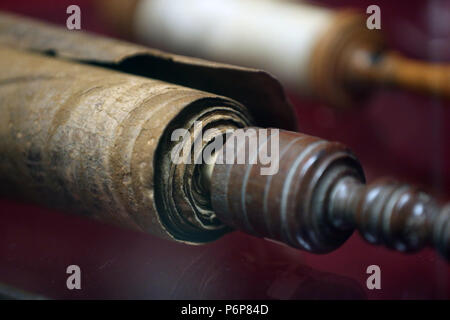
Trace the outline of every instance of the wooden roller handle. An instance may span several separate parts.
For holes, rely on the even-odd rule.
[[[411,59],[394,52],[388,52],[376,57],[372,54],[366,52],[358,51],[353,57],[351,65],[351,78],[366,81],[380,85],[387,85],[399,88],[450,99],[450,63],[433,63]]]

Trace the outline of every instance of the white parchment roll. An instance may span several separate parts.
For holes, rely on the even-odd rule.
[[[223,62],[263,69],[273,74],[288,86],[299,89],[305,93],[310,92],[308,77],[309,67],[315,46],[322,36],[331,25],[335,14],[332,10],[301,4],[282,1],[251,0],[142,0],[138,4],[134,21],[135,34],[143,41],[177,53],[186,54]]]

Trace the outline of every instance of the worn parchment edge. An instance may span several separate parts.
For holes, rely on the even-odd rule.
[[[263,71],[218,63],[172,54],[146,47],[81,31],[72,31],[62,27],[8,13],[0,12],[0,44],[18,49],[48,54],[61,58],[82,63],[92,64],[128,73],[161,80],[204,91],[228,97],[238,101],[247,106],[259,125],[267,127],[278,127],[290,130],[298,130],[296,115],[284,92],[282,86],[274,77]]]

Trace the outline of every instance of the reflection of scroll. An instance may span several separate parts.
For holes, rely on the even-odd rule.
[[[0,300],[45,300],[47,299],[43,296],[38,295],[21,290],[17,288],[6,285],[7,284],[0,283]]]
[[[262,242],[241,234],[231,238],[227,238],[213,245],[209,245],[191,263],[187,264],[173,291],[171,297],[179,299],[201,298],[208,299],[345,299],[362,299],[366,296],[361,286],[355,280],[328,273],[316,271],[301,263],[301,257],[290,248],[271,243]]]
[[[3,222],[0,226],[1,242],[15,245],[0,245],[0,281],[18,288],[44,295],[49,298],[114,299],[309,299],[365,299],[365,292],[360,283],[355,280],[338,275],[310,269],[305,263],[302,253],[295,249],[265,241],[237,232],[230,234],[215,242],[200,246],[189,246],[139,233],[91,222],[87,219],[82,219],[1,199],[0,217]],[[67,290],[65,284],[68,275],[64,271],[70,263],[80,265],[82,275],[81,284],[82,290]]]

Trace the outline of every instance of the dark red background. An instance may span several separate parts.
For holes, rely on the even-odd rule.
[[[342,248],[330,254],[318,256],[295,250],[239,233],[233,233],[210,245],[195,247],[168,242],[150,236],[103,225],[92,221],[5,199],[0,200],[0,281],[54,298],[303,298],[444,299],[450,298],[450,269],[447,263],[432,251],[428,249],[413,255],[404,255],[366,244],[358,235],[354,235]],[[380,88],[361,108],[347,112],[337,112],[289,93],[298,113],[302,132],[346,143],[355,151],[366,169],[368,180],[387,175],[417,184],[447,200],[450,194],[450,104],[434,98]],[[382,11],[382,27],[392,47],[412,57],[438,61],[450,61],[450,1],[390,1],[376,1]],[[114,36],[107,26],[102,24],[91,1],[41,0],[1,0],[0,9],[36,17],[64,25],[67,17],[65,12],[68,5],[77,3],[82,9],[82,29]],[[66,266],[76,264],[82,268],[82,291],[70,291],[66,289]],[[366,267],[373,264],[380,265],[382,273],[382,289],[370,291],[366,287]],[[365,8],[374,1],[339,1],[340,6],[349,5]]]

